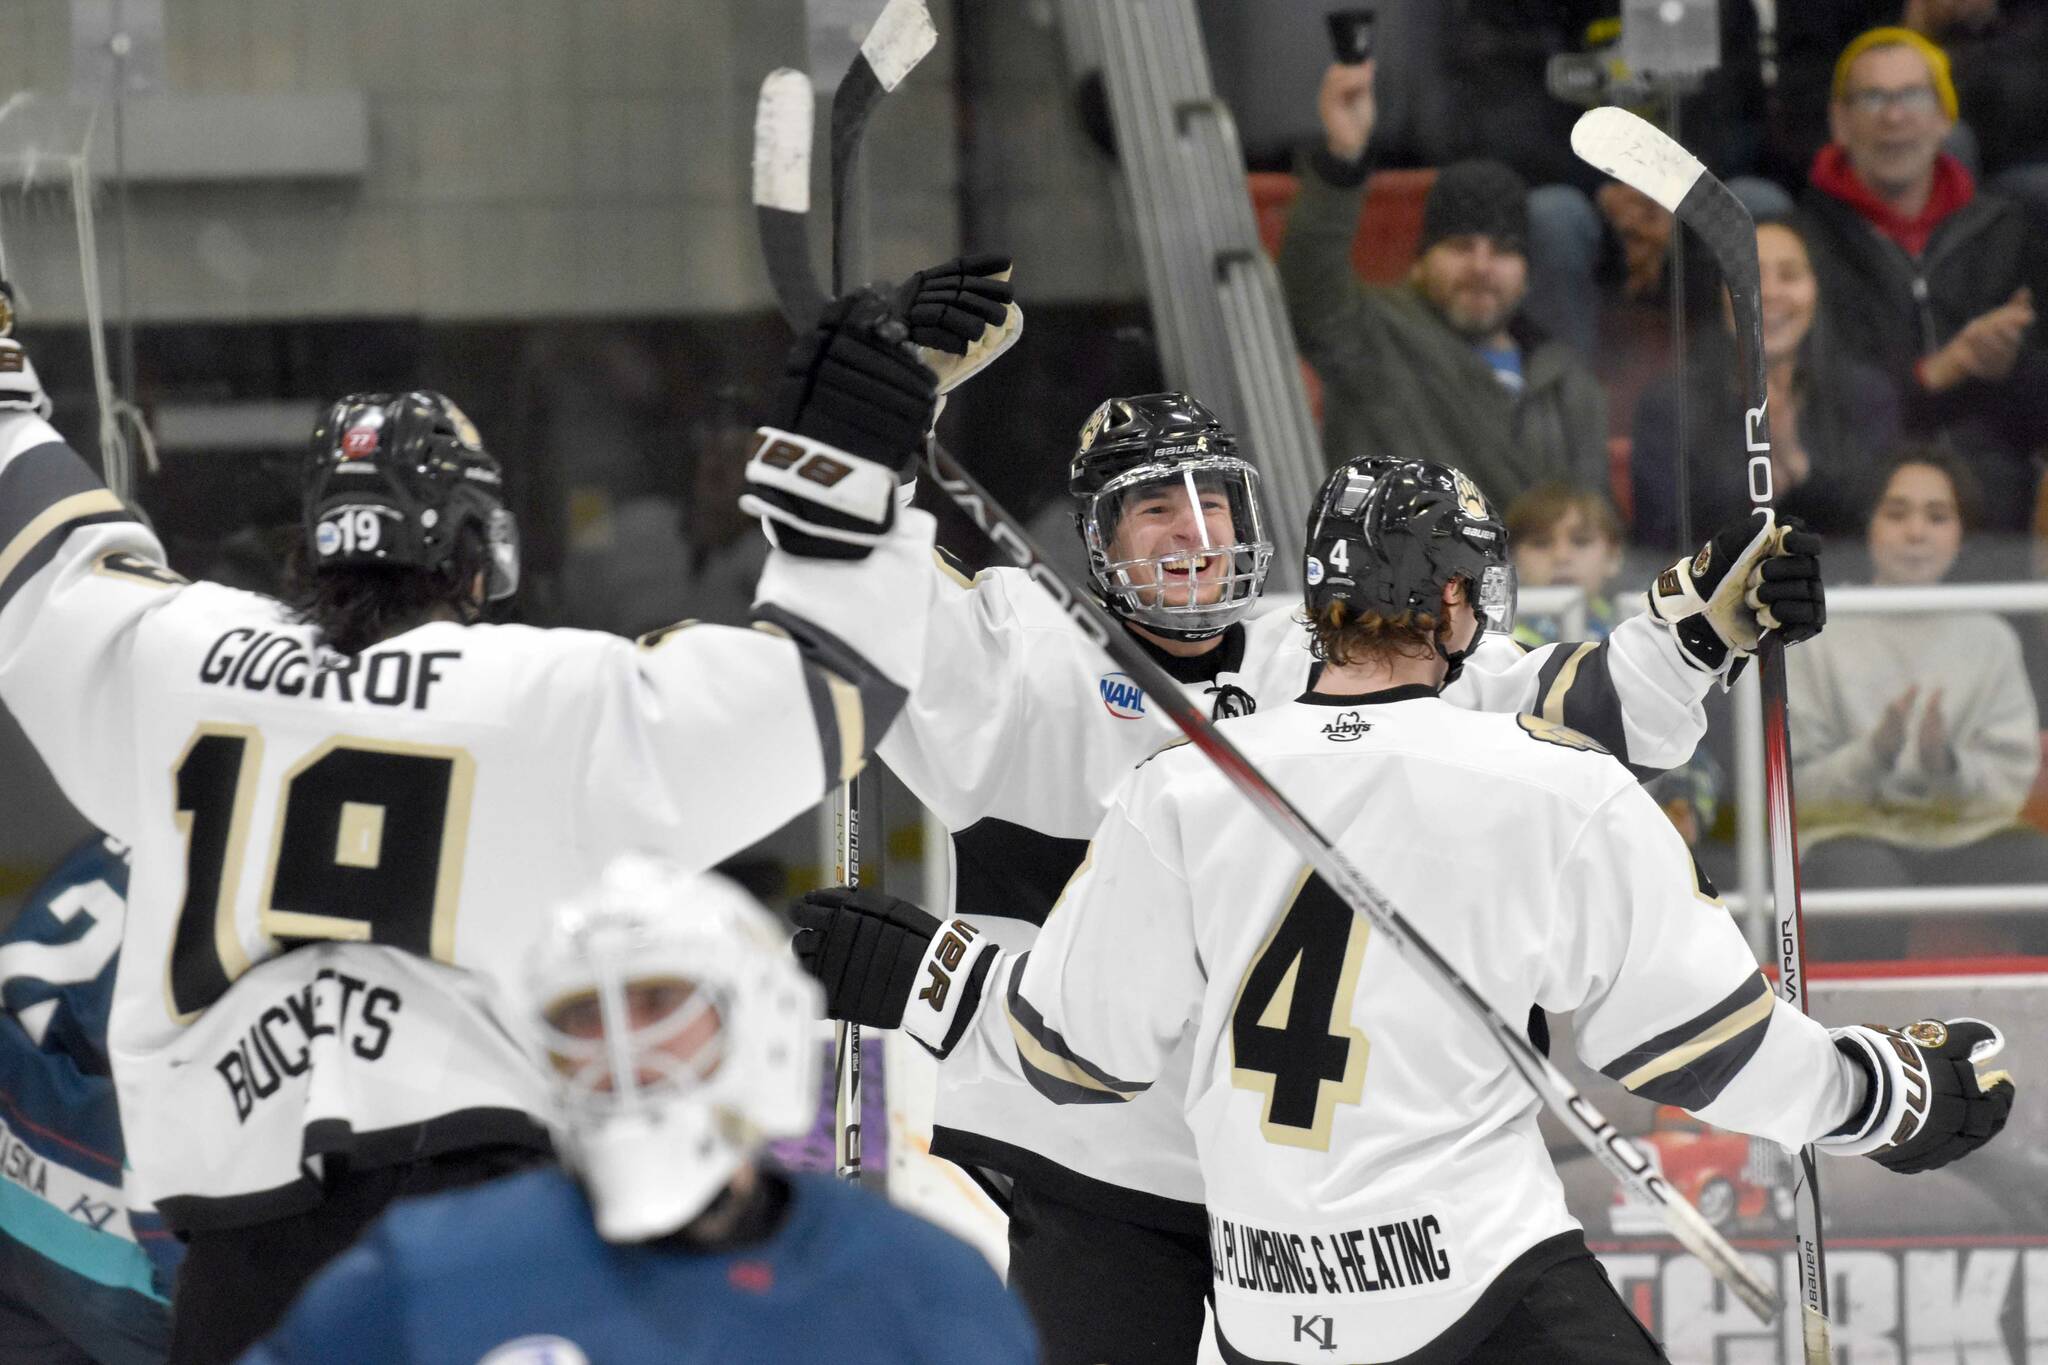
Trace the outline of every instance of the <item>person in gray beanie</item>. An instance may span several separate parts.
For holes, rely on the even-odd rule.
[[[1331,66],[1318,95],[1325,140],[1300,158],[1301,188],[1278,260],[1300,351],[1324,383],[1324,450],[1331,465],[1367,454],[1431,460],[1463,468],[1499,506],[1535,486],[1559,483],[1607,495],[1605,398],[1594,376],[1569,348],[1543,334],[1520,311],[1527,289],[1528,188],[1517,173],[1495,160],[1460,161],[1441,169],[1426,201],[1419,257],[1405,282],[1389,286],[1367,285],[1355,276],[1350,259],[1371,159],[1373,63]]]

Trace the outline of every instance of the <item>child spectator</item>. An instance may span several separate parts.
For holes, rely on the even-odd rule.
[[[1797,516],[1822,536],[1857,535],[1871,500],[1874,454],[1892,447],[1900,433],[1897,394],[1882,372],[1847,355],[1816,320],[1822,302],[1806,240],[1795,223],[1766,219],[1756,227],[1776,506],[1781,516]],[[1743,471],[1729,443],[1743,420],[1730,313],[1724,292],[1718,325],[1699,330],[1685,379],[1686,449],[1690,459],[1690,509],[1693,528],[1727,524],[1749,505]],[[1681,380],[1674,370],[1646,389],[1634,415],[1631,475],[1637,542],[1667,551],[1680,544],[1677,431]]]
[[[1788,677],[1804,877],[1810,886],[1851,887],[2048,882],[2048,836],[2017,819],[2040,764],[2040,723],[2015,631],[2002,617],[1978,610],[1836,616],[1823,636],[1793,658]],[[1953,566],[1975,513],[1976,490],[1967,468],[1946,450],[1910,446],[1891,464],[1867,530],[1875,584],[1922,585],[1939,583]]]
[[[1571,639],[1604,640],[1619,619],[1609,588],[1622,567],[1624,530],[1608,499],[1597,493],[1560,484],[1546,484],[1523,494],[1510,505],[1505,521],[1519,587],[1575,586],[1585,591],[1587,612],[1585,628],[1572,631]],[[1557,618],[1534,617],[1517,620],[1514,639],[1531,648],[1563,638]]]

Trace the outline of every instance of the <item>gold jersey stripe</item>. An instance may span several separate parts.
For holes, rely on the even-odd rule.
[[[126,509],[119,499],[108,490],[102,488],[72,495],[52,504],[28,524],[0,554],[0,583],[4,583],[23,560],[50,534],[65,523],[82,517],[106,512],[125,513]]]
[[[1766,991],[1681,1045],[1646,1063],[1620,1080],[1625,1089],[1635,1091],[1645,1084],[1689,1065],[1769,1017],[1775,1003],[1775,995]]]

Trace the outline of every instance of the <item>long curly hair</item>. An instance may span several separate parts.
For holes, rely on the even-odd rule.
[[[320,644],[351,657],[386,639],[426,622],[441,610],[452,610],[463,622],[474,620],[479,610],[473,587],[488,566],[488,549],[474,527],[464,527],[448,563],[439,568],[360,566],[320,569],[314,564],[302,532],[288,550],[281,598],[299,621],[316,627]]]

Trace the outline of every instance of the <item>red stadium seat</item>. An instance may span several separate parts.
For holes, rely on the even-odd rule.
[[[1353,263],[1360,277],[1373,283],[1391,283],[1403,277],[1413,262],[1421,230],[1423,205],[1436,174],[1435,169],[1379,171],[1370,178],[1353,249]],[[1299,188],[1296,176],[1283,173],[1254,173],[1248,177],[1260,238],[1268,253],[1277,255],[1289,211]]]

